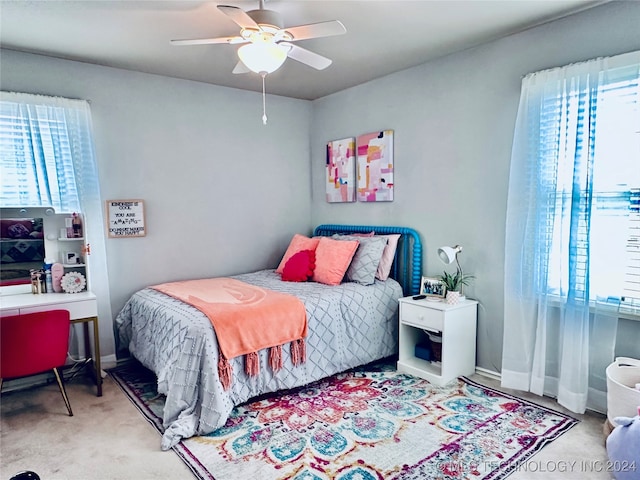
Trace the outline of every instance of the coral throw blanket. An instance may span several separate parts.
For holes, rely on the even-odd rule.
[[[305,347],[304,338],[307,334],[307,320],[305,307],[302,301],[295,296],[265,289],[226,277],[173,282],[150,287],[178,299],[193,306],[202,312],[210,319],[217,337],[220,351],[218,368],[222,385],[226,389],[230,388],[232,371],[228,360],[245,354],[245,370],[248,375],[258,375],[259,365],[257,352],[262,349],[269,348],[269,363],[274,372],[282,368],[282,346],[290,342],[292,362],[297,365],[305,360]]]

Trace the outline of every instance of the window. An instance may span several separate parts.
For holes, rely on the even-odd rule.
[[[609,298],[625,306],[640,307],[640,214],[639,209],[640,175],[640,84],[636,66],[608,70],[597,82],[565,79],[561,88],[544,97],[540,115],[539,178],[543,189],[556,204],[543,212],[550,254],[546,288],[548,293],[565,298],[569,295],[584,299]]]
[[[622,294],[621,301],[623,309],[628,309],[636,312],[640,312],[640,188],[633,188],[630,192],[628,228],[628,236],[626,250],[626,258],[625,277]],[[640,163],[640,159],[637,163]]]
[[[73,156],[75,147],[72,137],[76,134],[74,130],[73,111],[63,107],[33,103],[25,103],[2,100],[0,104],[0,173],[2,177],[2,186],[0,192],[0,207],[53,207],[59,213],[80,211],[80,207]]]
[[[638,318],[638,191],[640,184],[640,50],[612,57],[600,58],[529,74],[523,79],[512,150],[505,238],[505,277],[502,386],[556,396],[559,403],[572,411],[582,413],[587,407],[606,412],[606,367],[614,357],[619,316]]]
[[[90,243],[91,255],[86,258],[91,278],[91,291],[96,294],[98,301],[98,317],[103,318],[112,318],[107,270],[103,208],[99,182],[89,101],[12,92],[0,91],[0,174],[3,178],[0,193],[0,207],[53,207],[57,213],[81,212],[88,221],[83,226],[85,239]],[[108,331],[101,331],[100,336],[107,335]]]

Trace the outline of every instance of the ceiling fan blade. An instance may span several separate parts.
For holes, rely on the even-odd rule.
[[[340,21],[336,20],[332,21],[329,21],[287,28],[283,29],[293,37],[292,41],[338,35],[346,33],[346,29]]]
[[[248,41],[241,37],[237,36],[231,37],[219,37],[215,38],[193,39],[175,40],[171,40],[171,44],[176,46],[195,45],[218,44],[234,44],[247,43]]]
[[[217,7],[220,11],[228,16],[236,23],[243,28],[249,28],[254,29],[261,30],[260,26],[243,10],[239,8],[234,6],[224,5],[218,5]]]
[[[251,71],[250,70],[242,61],[238,61],[238,62],[235,66],[232,72],[234,74],[241,74],[248,73]]]
[[[290,49],[287,55],[288,57],[312,67],[321,70],[327,68],[332,62],[332,60],[318,54],[292,44],[287,42],[280,42],[279,45],[290,47]]]

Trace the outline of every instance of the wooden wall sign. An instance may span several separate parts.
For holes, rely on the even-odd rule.
[[[107,220],[108,236],[112,238],[135,237],[141,237],[146,235],[145,219],[144,212],[144,200],[133,199],[129,200],[106,200],[107,214]]]

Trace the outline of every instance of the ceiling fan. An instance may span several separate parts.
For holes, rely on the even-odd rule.
[[[330,59],[291,43],[303,40],[338,35],[346,33],[346,29],[340,21],[336,20],[284,28],[280,13],[275,11],[264,9],[264,0],[259,0],[259,10],[245,11],[235,6],[223,5],[217,5],[218,9],[241,27],[240,34],[236,36],[198,39],[172,40],[172,45],[242,44],[238,50],[239,61],[233,70],[235,74],[253,71],[263,76],[276,70],[283,64],[287,57],[319,70],[325,69],[332,63]]]

